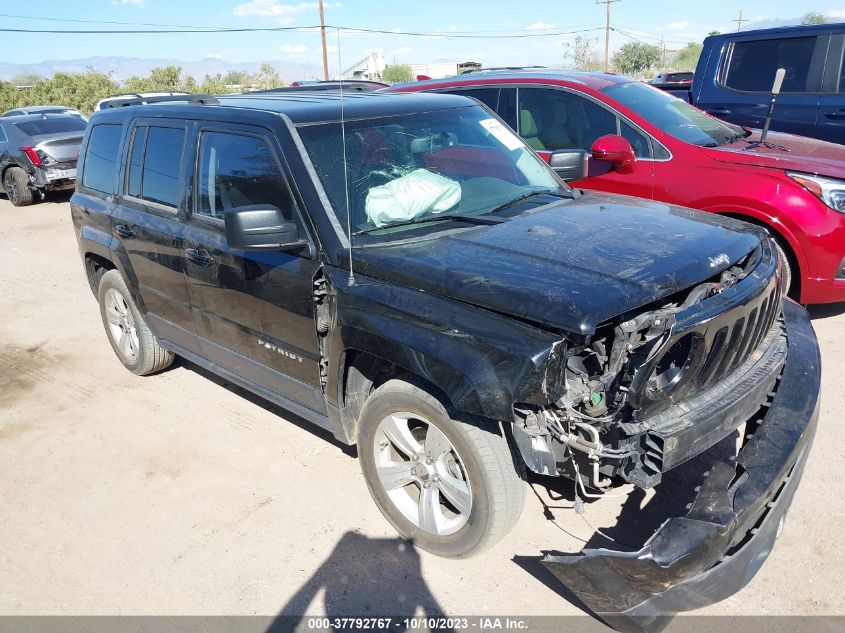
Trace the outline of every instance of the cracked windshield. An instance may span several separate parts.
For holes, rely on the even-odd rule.
[[[346,122],[346,158],[351,231],[353,235],[389,233],[423,223],[439,224],[443,222],[490,223],[497,221],[495,214],[511,204],[536,195],[569,196],[571,191],[558,180],[547,166],[523,144],[522,140],[480,106]],[[301,126],[298,130],[340,225],[347,230],[343,145],[343,133],[340,122]]]

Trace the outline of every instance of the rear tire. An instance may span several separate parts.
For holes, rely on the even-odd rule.
[[[119,270],[109,270],[103,274],[99,282],[98,298],[102,320],[109,340],[116,355],[126,368],[137,375],[146,375],[158,372],[168,367],[174,360],[174,354],[160,346],[135,305]]]
[[[26,172],[19,167],[12,166],[5,172],[3,182],[4,189],[10,201],[14,206],[19,207],[31,205],[34,199],[33,192],[28,185],[28,178]]]
[[[369,397],[362,410],[358,441],[358,452],[363,474],[375,503],[387,519],[400,534],[422,549],[440,556],[458,558],[475,554],[499,541],[514,527],[521,513],[525,495],[525,486],[521,476],[521,462],[516,461],[507,440],[482,420],[454,413],[420,381],[393,379],[378,387]]]

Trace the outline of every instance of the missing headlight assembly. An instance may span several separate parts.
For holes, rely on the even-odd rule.
[[[710,279],[657,305],[607,324],[581,346],[569,345],[552,372],[563,385],[555,393],[562,394],[547,406],[516,405],[513,435],[529,468],[538,473],[570,477],[578,482],[583,497],[607,490],[615,483],[629,482],[645,488],[660,482],[663,473],[719,441],[744,421],[746,405],[757,409],[770,389],[785,358],[786,346],[779,320],[780,308],[779,275],[757,272],[761,256],[759,248],[739,262]],[[731,412],[718,420],[711,415],[723,399],[731,402]]]

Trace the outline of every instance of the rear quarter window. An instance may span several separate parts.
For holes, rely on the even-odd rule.
[[[83,167],[82,185],[87,188],[107,194],[115,194],[115,170],[118,160],[118,155],[122,133],[122,124],[100,124],[92,127],[86,149]]]

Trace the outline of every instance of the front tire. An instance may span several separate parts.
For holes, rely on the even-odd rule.
[[[31,205],[34,199],[33,192],[28,185],[28,178],[26,172],[19,167],[11,167],[4,173],[3,183],[4,189],[10,201],[14,206],[18,207]]]
[[[174,354],[160,346],[135,305],[119,270],[109,270],[103,274],[99,281],[98,298],[102,320],[114,352],[125,367],[137,375],[146,375],[158,372],[168,367],[174,361]]]
[[[782,294],[798,300],[798,289],[799,285],[795,277],[795,273],[791,256],[786,250],[778,238],[772,238],[778,256],[782,263]]]
[[[510,531],[520,516],[525,494],[524,484],[506,438],[487,428],[477,418],[459,417],[428,389],[415,381],[393,379],[378,387],[369,397],[362,410],[358,442],[359,458],[364,476],[375,503],[400,535],[411,540],[420,548],[440,556],[456,558],[470,556],[494,544]]]

